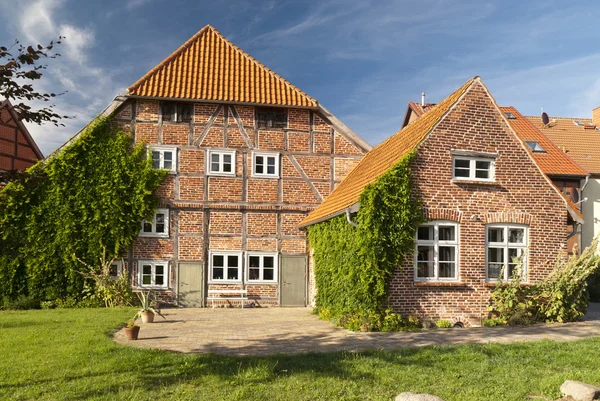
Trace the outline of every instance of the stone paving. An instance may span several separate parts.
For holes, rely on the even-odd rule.
[[[600,336],[600,304],[593,304],[584,322],[564,324],[537,325],[526,327],[505,327],[425,330],[420,332],[366,333],[356,333],[339,328],[312,315],[310,308],[239,308],[168,309],[163,311],[166,321],[157,316],[153,324],[140,324],[141,328],[138,341],[128,341],[122,329],[114,335],[114,340],[119,343],[141,348],[149,348],[188,353],[210,353],[236,355],[296,354],[300,353],[380,349],[393,349],[434,345],[502,343],[546,340],[561,341],[570,341]]]

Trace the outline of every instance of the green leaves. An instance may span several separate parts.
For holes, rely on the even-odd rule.
[[[410,153],[376,181],[368,186],[361,195],[359,213],[353,218],[358,224],[357,229],[348,223],[345,216],[339,216],[324,222],[309,227],[308,231],[310,244],[314,251],[315,277],[317,287],[316,304],[318,312],[323,318],[332,319],[344,326],[354,328],[360,316],[370,316],[368,321],[384,319],[389,300],[388,282],[395,268],[399,267],[406,256],[413,251],[415,230],[424,219],[420,202],[413,198],[410,165],[414,157],[414,153]]]
[[[73,143],[53,158],[35,165],[15,181],[10,182],[0,194],[0,292],[12,298],[25,293],[42,300],[52,300],[69,296],[80,296],[84,286],[84,278],[76,272],[81,268],[73,255],[91,265],[96,265],[105,246],[110,257],[117,257],[123,254],[138,234],[140,221],[152,213],[158,205],[158,199],[154,194],[167,172],[152,169],[142,145],[132,146],[132,138],[124,132],[114,132],[110,117],[96,121]]]

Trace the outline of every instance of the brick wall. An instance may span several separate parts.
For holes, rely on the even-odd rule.
[[[288,109],[288,128],[275,130],[257,130],[255,120],[255,108],[251,106],[195,103],[193,121],[188,123],[174,122],[162,122],[160,102],[152,100],[135,100],[124,104],[116,113],[115,123],[120,126],[132,127],[136,143],[176,147],[178,152],[178,166],[176,174],[170,174],[159,190],[161,207],[171,208],[172,229],[169,238],[139,238],[134,242],[133,259],[148,258],[171,260],[171,267],[169,292],[175,300],[177,265],[180,260],[205,262],[210,250],[274,252],[280,254],[307,254],[306,233],[297,229],[297,225],[331,190],[335,184],[347,173],[347,169],[337,167],[334,174],[335,163],[353,165],[361,158],[364,151],[335,131],[331,125],[314,111],[297,109]],[[236,177],[206,176],[207,152],[212,149],[235,149]],[[281,154],[281,176],[273,178],[252,178],[252,155],[254,150],[266,150]],[[276,284],[246,286],[254,301],[261,305],[278,305],[279,290]],[[332,143],[334,134],[338,144],[334,156]],[[206,262],[205,273],[208,277],[209,266]],[[223,288],[211,283],[211,288]]]
[[[565,251],[567,231],[567,212],[564,202],[530,158],[524,148],[510,131],[483,86],[477,82],[457,105],[439,124],[421,145],[412,168],[416,195],[426,203],[428,218],[451,220],[459,222],[459,283],[424,283],[414,281],[414,262],[412,257],[396,270],[390,283],[391,303],[396,310],[403,314],[416,313],[424,318],[433,320],[444,319],[477,325],[485,315],[492,284],[486,284],[485,232],[487,223],[529,223],[529,245],[528,276],[530,282],[539,282],[548,274],[558,254]],[[452,180],[452,149],[497,153],[495,168],[495,183],[462,183]]]

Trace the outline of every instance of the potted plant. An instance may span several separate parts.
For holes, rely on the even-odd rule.
[[[147,292],[138,292],[137,294],[139,299],[141,303],[141,308],[136,315],[136,318],[141,317],[143,323],[153,323],[154,319],[154,315],[157,314],[165,319],[166,319],[154,305],[154,301],[152,299],[152,295],[151,290]]]
[[[135,319],[129,319],[127,325],[124,330],[128,340],[137,340],[140,328],[140,326],[135,325]]]

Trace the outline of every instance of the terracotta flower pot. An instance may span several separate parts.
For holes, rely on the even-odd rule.
[[[152,312],[141,312],[141,318],[143,323],[153,323],[154,319],[154,313]]]
[[[137,340],[139,334],[140,328],[139,326],[135,326],[131,328],[126,327],[124,330],[128,340]]]

